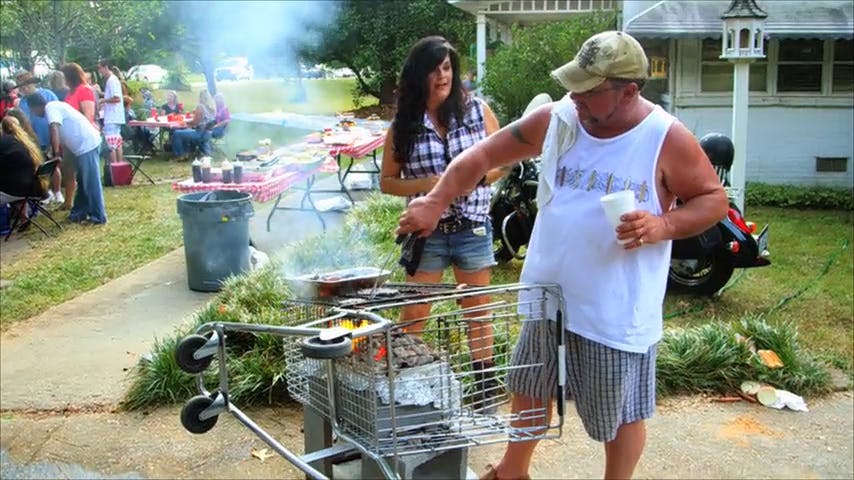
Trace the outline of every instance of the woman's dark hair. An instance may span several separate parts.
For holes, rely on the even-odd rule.
[[[85,83],[85,74],[81,66],[76,63],[72,62],[64,65],[60,68],[65,77],[66,82],[70,90],[73,91],[80,85]]]
[[[448,97],[439,108],[439,122],[446,127],[450,124],[451,116],[455,118],[459,125],[463,122],[467,97],[459,77],[459,55],[452,45],[441,36],[430,36],[419,40],[411,49],[404,63],[398,81],[398,92],[397,107],[393,123],[395,155],[395,160],[404,164],[409,158],[415,135],[420,132],[430,90],[428,75],[432,72],[449,56],[453,72],[451,90]]]

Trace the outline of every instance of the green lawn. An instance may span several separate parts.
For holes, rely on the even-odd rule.
[[[697,300],[686,296],[669,295],[665,305],[665,313],[672,315],[685,310],[706,305],[703,310],[673,317],[666,321],[667,326],[693,325],[705,322],[711,318],[728,319],[739,318],[745,314],[771,311],[769,320],[790,321],[799,327],[804,343],[819,353],[826,353],[850,364],[854,350],[854,255],[851,247],[854,236],[852,212],[834,211],[810,211],[762,207],[747,207],[748,218],[759,225],[770,224],[770,245],[772,266],[737,271],[732,278],[742,277],[717,300],[697,304]],[[779,307],[774,306],[803,289],[805,290]],[[826,275],[821,275],[823,268],[832,260]]]

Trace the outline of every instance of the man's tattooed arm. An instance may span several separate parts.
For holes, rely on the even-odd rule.
[[[510,132],[516,140],[520,143],[528,145],[534,145],[530,142],[524,138],[518,124],[514,124],[509,125]]]

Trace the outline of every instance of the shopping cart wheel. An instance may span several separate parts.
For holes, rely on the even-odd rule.
[[[322,359],[333,359],[342,357],[348,355],[352,350],[352,342],[350,337],[340,337],[327,340],[323,340],[318,336],[306,338],[301,345],[301,351],[303,355],[309,358]]]
[[[186,372],[192,374],[202,373],[211,363],[213,359],[213,354],[199,359],[194,358],[193,354],[207,343],[208,338],[204,336],[196,334],[192,334],[181,340],[176,348],[175,355],[176,362],[181,369]]]
[[[194,434],[202,434],[207,432],[213,428],[217,422],[219,416],[214,416],[204,420],[200,419],[200,414],[213,404],[213,399],[204,395],[199,395],[190,399],[182,409],[180,417],[181,422],[185,429]]]

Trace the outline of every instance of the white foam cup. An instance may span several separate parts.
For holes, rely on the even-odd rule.
[[[620,217],[624,214],[635,210],[635,193],[631,190],[624,190],[604,195],[600,200],[601,204],[610,223],[614,229],[622,223]],[[629,243],[631,239],[617,241],[622,244]]]

